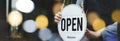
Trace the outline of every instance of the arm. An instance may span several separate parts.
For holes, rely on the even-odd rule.
[[[89,39],[93,38],[97,38],[101,36],[101,33],[105,28],[102,29],[96,32],[92,31],[88,29],[86,31],[86,35],[85,33],[86,37],[90,38]]]

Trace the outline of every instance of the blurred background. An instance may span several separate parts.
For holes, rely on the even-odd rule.
[[[40,40],[38,33],[39,35],[39,30],[41,29],[37,29],[32,33],[28,33],[23,29],[23,25],[24,21],[29,20],[34,20],[35,21],[37,17],[38,16],[42,14],[45,16],[46,16],[48,23],[49,24],[42,24],[45,25],[49,25],[45,27],[43,25],[43,28],[48,28],[48,31],[47,29],[49,35],[49,31],[52,31],[50,33],[52,34],[50,35],[54,35],[49,37],[51,37],[50,41],[55,41],[57,40],[55,39],[60,40],[60,36],[59,38],[58,33],[57,27],[54,21],[54,17],[55,13],[54,15],[52,8],[53,9],[55,3],[59,3],[61,1],[53,0],[29,0],[32,1],[34,5],[34,9],[29,13],[26,13],[19,11],[22,15],[23,16],[23,20],[21,24],[18,26],[20,34],[21,32],[23,37],[22,40],[15,40],[8,37],[11,35],[11,31],[10,28],[11,30],[11,25],[8,23],[6,17],[7,19],[6,15],[7,17],[6,12],[7,14],[6,10],[7,10],[6,4],[6,0],[0,0],[0,14],[1,12],[0,17],[0,29],[1,27],[0,32],[0,41],[41,41],[41,38]],[[8,15],[11,11],[12,13],[12,10],[15,10],[15,5],[16,7],[15,3],[19,0],[9,0],[8,3],[9,4],[8,9]],[[46,34],[47,34],[47,32],[46,32],[44,33],[43,31],[43,35]],[[47,37],[46,35],[45,37]]]
[[[62,2],[61,0],[29,0],[29,2],[24,1],[17,2],[20,0],[10,0],[8,1],[4,0],[0,0],[0,41],[40,41],[44,40],[55,41],[62,41],[62,40],[59,35],[58,32],[57,28],[57,24],[54,21],[54,17],[55,13],[59,12],[61,10]],[[105,27],[117,21],[118,22],[120,22],[120,16],[119,18],[120,14],[120,1],[118,0],[91,0],[93,1],[89,0],[85,0],[84,3],[84,10],[87,16],[87,18],[91,21],[88,21],[89,25],[88,23],[88,28],[91,30],[96,31],[102,28],[103,27]],[[22,39],[12,39],[9,37],[11,34],[11,22],[10,24],[7,20],[7,18],[9,15],[13,10],[17,10],[18,12],[22,14],[23,19],[21,23],[21,24],[18,25],[17,28],[18,26],[18,31],[21,33]],[[102,40],[101,36],[100,39],[91,39],[91,41],[102,41]],[[27,9],[28,8],[32,8],[34,9],[29,9],[25,11],[23,11],[21,10],[23,9]],[[34,21],[37,24],[35,25],[34,26]],[[8,3],[8,10],[7,7],[7,1]],[[19,9],[19,7],[23,7],[23,8]],[[32,29],[28,29],[29,26]],[[19,6],[15,6],[18,4],[19,4]],[[26,7],[24,8],[25,7],[23,6],[28,6]],[[98,19],[99,20],[96,20],[94,19]],[[34,5],[29,5],[31,4],[32,4]],[[93,22],[95,20],[94,24]],[[17,4],[15,3],[18,2]],[[95,18],[90,18],[93,17]],[[28,5],[26,5],[27,3]],[[22,3],[23,2],[23,5]],[[7,11],[9,12],[6,12]],[[30,20],[32,21],[29,21]],[[42,23],[39,23],[40,22]],[[30,25],[27,25],[28,24]],[[96,25],[97,24],[99,25]],[[41,26],[38,26],[39,25]],[[32,32],[29,32],[30,31]]]

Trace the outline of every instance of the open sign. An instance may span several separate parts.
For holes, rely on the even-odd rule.
[[[61,30],[64,31],[68,31],[71,25],[72,27],[72,31],[82,31],[83,30],[82,26],[83,28],[83,21],[82,23],[83,19],[82,17],[74,17],[72,18],[62,18],[61,23]],[[76,28],[74,27],[77,26]],[[80,19],[79,20],[79,18],[80,18]],[[80,22],[80,20],[81,20],[81,21]],[[78,22],[75,22],[76,21]]]
[[[87,23],[86,16],[82,8],[79,6],[75,4],[71,4],[63,8],[62,13],[62,18],[60,22],[58,24],[58,30],[60,35],[64,41],[80,41],[84,35],[86,31],[86,27]]]

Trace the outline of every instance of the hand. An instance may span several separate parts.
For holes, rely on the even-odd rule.
[[[93,38],[97,38],[101,36],[101,33],[92,31],[88,29],[87,28],[85,35],[86,37],[90,39]]]
[[[59,12],[55,15],[54,19],[56,20],[53,20],[57,23],[60,22],[61,18],[62,17],[61,12]]]

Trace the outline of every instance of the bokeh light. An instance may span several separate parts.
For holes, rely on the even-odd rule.
[[[26,20],[23,24],[23,28],[26,32],[31,33],[35,32],[37,30],[37,26],[35,21],[33,20]]]
[[[52,33],[52,37],[48,40],[51,41],[55,41],[55,39],[59,36],[55,33]]]
[[[52,36],[52,33],[50,29],[46,28],[47,29],[40,30],[38,34],[39,38],[44,41],[45,41],[49,40]]]
[[[17,9],[22,12],[27,13],[28,13],[32,12],[34,8],[34,4],[32,0],[17,0],[16,5],[16,9]]]
[[[52,33],[52,37],[48,40],[51,41],[63,41],[61,37],[59,37],[61,36],[56,33]]]
[[[58,37],[54,40],[57,41],[63,41],[61,37],[58,35]]]
[[[99,18],[98,13],[93,11],[94,12],[89,12],[87,16],[88,20],[88,22],[91,26],[92,25],[95,19]]]
[[[99,19],[99,18],[95,20],[92,25],[94,30],[97,31],[101,30],[101,29],[106,27],[105,21],[101,19]]]
[[[38,28],[42,30],[43,29],[47,28],[48,24],[48,20],[47,16],[46,16],[42,14],[42,15],[37,16],[36,21]]]
[[[55,3],[53,7],[53,13],[54,15],[60,11],[61,11],[62,3],[63,2],[58,1],[60,2]]]
[[[114,12],[113,10],[112,17],[113,21],[115,22],[119,22],[120,24],[120,10],[115,10]]]
[[[17,11],[13,11],[9,13],[8,18],[8,22],[11,26],[15,26],[15,27],[20,25],[22,23],[23,17],[21,13]]]

